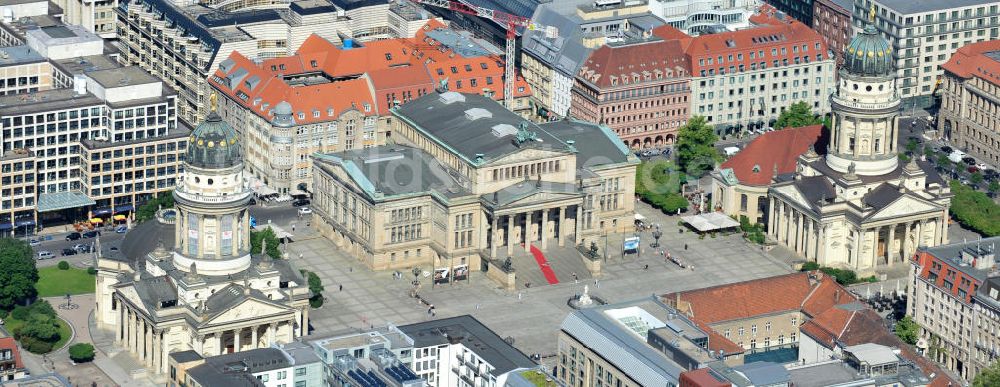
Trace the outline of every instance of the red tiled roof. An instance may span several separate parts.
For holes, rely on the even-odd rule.
[[[683,49],[680,42],[675,40],[660,40],[619,46],[605,45],[594,51],[582,66],[579,74],[598,87],[607,87],[644,82],[647,74],[651,80],[657,80],[657,73],[663,78],[683,77],[690,73],[688,63],[684,56]],[[639,82],[632,81],[636,76],[640,78]]]
[[[442,26],[440,22],[431,19],[414,38],[366,42],[363,46],[344,49],[317,35],[312,35],[305,40],[294,56],[268,59],[258,64],[235,51],[228,58],[235,63],[224,71],[220,68],[209,80],[211,84],[234,100],[263,117],[271,118],[271,109],[284,100],[292,106],[296,123],[311,123],[335,120],[345,111],[353,109],[365,115],[386,115],[396,100],[403,103],[432,91],[440,82],[447,79],[449,90],[472,93],[490,93],[495,100],[502,100],[504,96],[503,78],[504,70],[503,61],[493,56],[463,57],[448,49],[440,49],[440,43],[425,36],[425,31]],[[331,81],[290,85],[286,78],[290,76],[325,77]],[[515,98],[530,95],[531,89],[523,78],[517,77],[514,84]],[[241,69],[249,73],[232,89],[226,84],[225,79]],[[257,78],[257,84],[251,89],[245,81]],[[437,69],[443,69],[442,74],[437,74]],[[449,71],[454,66],[456,73]]]
[[[25,368],[16,342],[14,338],[10,337],[4,337],[0,339],[0,349],[4,349],[11,350],[13,356],[15,361],[15,368],[21,369]]]
[[[710,324],[753,317],[761,315],[801,309],[804,302],[813,289],[807,273],[802,272],[688,291],[679,293],[681,304],[678,309],[689,314],[694,319]],[[677,293],[664,296],[665,301],[675,302]]]
[[[714,69],[729,72],[728,67],[733,66],[735,71],[741,64],[746,69],[751,69],[751,63],[764,63],[768,67],[773,67],[773,62],[786,60],[790,63],[795,63],[796,59],[806,62],[816,60],[819,54],[824,60],[828,51],[827,45],[820,34],[804,24],[789,17],[778,17],[772,7],[762,7],[750,20],[755,26],[750,28],[689,38],[675,28],[667,25],[654,28],[653,34],[666,40],[680,40],[689,65],[689,73],[698,74],[703,70]],[[721,64],[718,60],[719,56],[725,59]],[[770,53],[773,47],[775,54]],[[729,55],[734,55],[730,60]],[[711,58],[712,64],[708,63]]]
[[[752,141],[742,150],[721,165],[722,169],[731,168],[737,178],[742,184],[763,186],[770,184],[774,175],[774,165],[780,174],[795,172],[797,158],[818,141],[822,133],[822,125],[813,125],[799,128],[792,128],[765,133]]]
[[[679,379],[679,387],[725,387],[732,386],[732,384],[728,382],[722,381],[713,376],[709,368],[702,368],[698,369],[682,372]]]
[[[942,65],[943,69],[962,78],[970,78],[974,76],[979,77],[995,85],[1000,85],[1000,62],[996,59],[986,56],[985,53],[996,51],[1000,51],[1000,40],[991,40],[982,42],[969,44],[962,47],[957,50],[946,63]]]

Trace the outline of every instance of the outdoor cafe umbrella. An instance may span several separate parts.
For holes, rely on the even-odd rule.
[[[95,217],[89,220],[91,223],[103,223],[103,219]]]
[[[118,214],[113,216],[113,219],[117,221],[124,220],[125,220],[128,218],[124,215],[122,214]]]

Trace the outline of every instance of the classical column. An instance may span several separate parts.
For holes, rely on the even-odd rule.
[[[942,224],[941,241],[940,239],[939,245],[943,244],[947,244],[949,240],[947,232],[949,227],[948,222],[948,217],[947,212],[945,212],[942,218]]]
[[[942,229],[941,220],[939,219],[935,219],[934,221],[935,226],[934,230],[933,243],[937,245],[941,243],[941,237]]]
[[[275,339],[276,331],[277,328],[275,323],[273,322],[268,325],[267,329],[268,345],[271,345],[275,343]]]
[[[148,322],[143,318],[143,329],[144,335],[143,352],[143,359],[147,367],[152,365],[151,351],[152,347],[152,328]]]
[[[895,246],[895,230],[897,226],[896,224],[889,225],[886,259],[886,264],[890,266],[892,265],[894,256],[898,253]]]
[[[234,352],[240,352],[241,350],[241,342],[240,344],[241,338],[242,328],[239,328],[234,330]]]
[[[549,209],[548,208],[541,210],[541,214],[540,231],[539,233],[541,241],[541,247],[543,250],[547,249],[547,240],[549,224]]]
[[[533,228],[533,223],[534,211],[530,211],[525,213],[525,220],[524,225],[522,228],[523,236],[524,248],[526,252],[530,252],[531,240],[530,241],[531,231],[532,226]]]
[[[258,327],[256,326],[252,326],[254,327],[251,327],[252,332],[251,339],[251,345],[250,349],[254,349],[259,348],[258,343],[259,338],[258,337]]]
[[[574,222],[574,237],[573,239],[575,245],[581,242],[581,236],[583,212],[583,208],[582,204],[577,204],[576,206]]]
[[[161,343],[160,342],[160,333],[155,331],[152,334],[152,347],[151,358],[152,367],[157,371],[155,372],[160,372],[161,367],[160,362]]]
[[[858,235],[858,239],[852,255],[854,255],[853,263],[855,268],[859,268],[862,267],[861,260],[862,256],[861,250],[863,249],[865,237],[867,230],[859,229]]]
[[[507,254],[508,256],[512,255],[513,251],[513,247],[514,237],[513,239],[514,231],[514,226],[516,215],[507,215],[507,233],[505,239],[507,250]]]
[[[779,205],[775,236],[776,240],[780,243],[785,243],[785,235],[784,230],[786,226],[785,205],[782,201]]]
[[[775,214],[776,208],[775,210],[776,202],[774,197],[769,197],[768,218],[767,230],[768,234],[775,235],[774,229],[775,219]]]
[[[814,256],[812,253],[812,246],[814,242],[813,233],[815,232],[814,227],[814,223],[812,219],[808,219],[807,228],[805,235],[806,242],[804,244],[804,252],[803,254],[807,260],[814,258]]]
[[[903,247],[901,255],[901,262],[905,262],[911,248],[910,231],[913,226],[913,222],[904,222],[903,243]]]
[[[224,331],[221,331],[216,333],[218,344],[217,351],[218,349],[218,354],[220,355],[225,353],[224,340]]]
[[[115,343],[120,345],[122,338],[124,316],[123,317],[124,308],[121,302],[117,302],[113,297],[112,300],[113,303],[117,303],[118,309],[116,315],[116,320]]]
[[[135,314],[129,309],[128,324],[128,348],[133,354],[137,352],[136,349],[136,323]]]
[[[496,259],[497,247],[498,220],[498,216],[494,214],[492,218],[492,223],[490,243],[491,255],[491,259]]]
[[[800,253],[800,254],[804,254],[804,224],[805,218],[804,214],[800,211],[795,211],[797,223],[796,226],[796,251]]]
[[[825,245],[826,247],[825,238],[825,234],[826,224],[819,224],[817,228],[818,228],[818,239],[816,245],[816,262],[821,265],[825,265]]]
[[[914,246],[912,246],[912,250],[907,258],[913,255],[923,242],[924,236],[923,234],[926,221],[926,218],[917,222],[916,227],[916,235],[914,239]]]
[[[564,246],[565,228],[564,229],[566,207],[564,206],[559,207],[558,230],[556,234],[558,238],[558,246]]]

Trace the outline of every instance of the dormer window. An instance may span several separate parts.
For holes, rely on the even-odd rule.
[[[752,172],[755,173],[759,173],[760,171],[760,166],[756,164],[755,164],[752,169]]]

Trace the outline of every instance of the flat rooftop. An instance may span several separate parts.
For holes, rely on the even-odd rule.
[[[102,55],[95,55],[89,56],[65,59],[53,62],[54,66],[69,74],[82,74],[95,71],[119,68],[122,66],[112,58]]]
[[[7,66],[24,64],[45,62],[47,60],[33,49],[26,45],[18,45],[20,46],[0,47],[0,66]]]
[[[91,94],[78,94],[72,89],[55,89],[25,94],[21,94],[0,96],[0,115],[20,115],[83,107],[103,104],[102,100]]]
[[[492,375],[499,375],[520,368],[535,368],[537,364],[520,351],[506,342],[497,334],[470,315],[464,315],[455,317],[429,321],[401,326],[398,328],[415,340],[414,348],[422,348],[455,343],[460,343],[494,367]]]
[[[154,77],[137,66],[128,66],[119,68],[99,70],[87,72],[86,75],[105,88],[109,88],[130,86],[154,83],[160,83],[159,79]]]
[[[932,12],[956,8],[968,7],[986,4],[983,0],[949,0],[929,1],[923,0],[919,1],[907,0],[875,0],[880,4],[901,14],[911,14]]]

